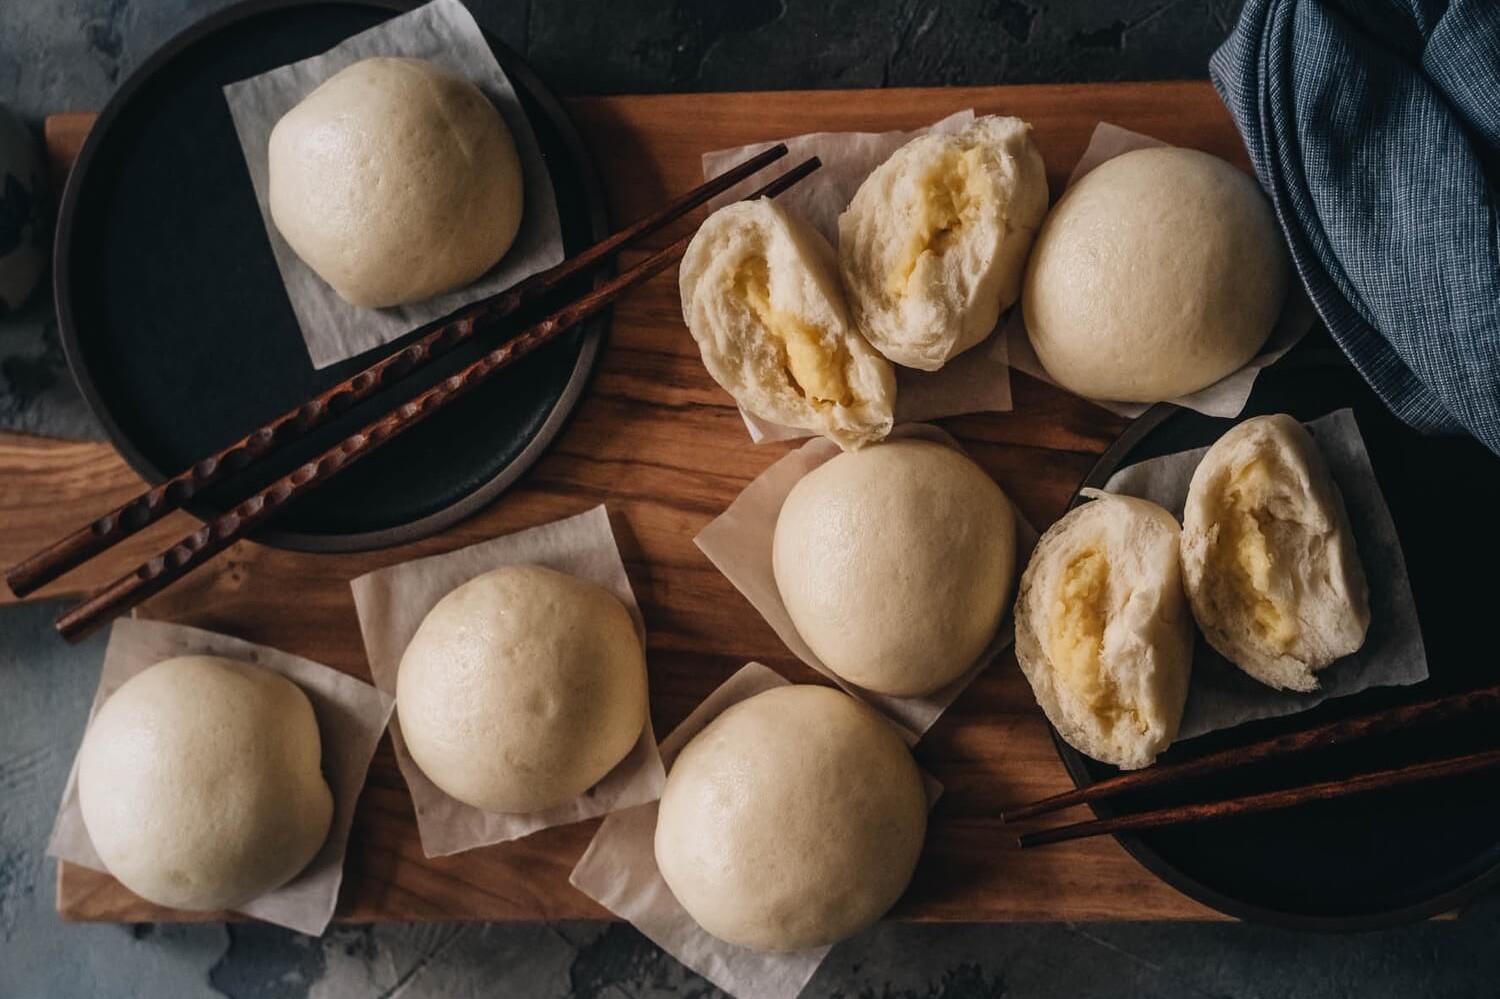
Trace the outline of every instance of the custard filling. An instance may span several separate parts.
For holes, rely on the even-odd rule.
[[[902,297],[922,258],[929,254],[941,256],[968,225],[977,220],[982,207],[991,197],[981,149],[976,147],[965,151],[949,150],[920,181],[920,198],[917,217],[894,267],[887,273],[886,292],[892,298]]]
[[[813,406],[853,405],[853,397],[846,377],[847,349],[841,345],[831,352],[823,344],[823,331],[792,314],[774,308],[771,301],[769,266],[764,258],[754,257],[742,264],[735,276],[735,294],[744,301],[778,349],[789,380]]]
[[[1278,567],[1265,531],[1276,520],[1268,508],[1274,489],[1271,472],[1264,462],[1257,460],[1247,464],[1232,474],[1224,491],[1220,506],[1218,543],[1211,557],[1215,567],[1227,581],[1230,597],[1248,610],[1253,632],[1268,648],[1278,653],[1285,653],[1299,636],[1299,623],[1293,608],[1273,591],[1273,577]]]
[[[1104,672],[1101,663],[1107,624],[1110,565],[1104,552],[1096,548],[1087,548],[1074,555],[1063,570],[1048,620],[1048,656],[1054,668],[1056,679],[1103,725],[1111,727],[1122,714],[1128,715],[1143,733],[1145,728],[1136,709],[1122,700],[1116,685]]]

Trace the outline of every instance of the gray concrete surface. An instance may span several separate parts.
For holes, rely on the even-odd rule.
[[[68,649],[50,635],[51,606],[0,610],[0,997],[233,997],[239,999],[395,997],[568,996],[595,999],[714,996],[716,992],[627,927],[590,924],[338,927],[318,941],[264,926],[136,927],[61,925],[53,914],[55,866],[42,855],[47,832],[83,723],[103,652],[100,639]],[[649,2],[645,0],[475,1],[479,18],[527,55],[554,86],[566,93],[1202,77],[1207,57],[1233,21],[1237,0],[1092,3],[1087,0],[956,0],[949,2],[770,0]],[[1492,897],[1452,922],[1332,939],[1235,925],[882,926],[835,949],[808,991],[808,999],[979,999],[985,997],[1215,996],[1220,997],[1489,997],[1500,995],[1500,900]],[[99,107],[127,70],[175,31],[226,2],[216,0],[0,0],[0,99],[34,120],[57,110]],[[44,301],[0,324],[0,425],[77,437],[91,432],[65,377]]]

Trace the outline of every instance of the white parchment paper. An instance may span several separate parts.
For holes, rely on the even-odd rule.
[[[694,539],[698,547],[761,614],[794,655],[848,692],[877,708],[906,730],[909,742],[915,742],[993,659],[1014,641],[1013,623],[1009,609],[989,645],[969,669],[946,687],[924,697],[893,697],[872,692],[841,679],[816,656],[797,631],[778,591],[772,565],[772,545],[776,522],[786,497],[802,477],[842,452],[836,444],[820,436],[780,459],[747,487],[726,510]],[[916,424],[897,426],[889,439],[919,438],[963,450],[955,439],[936,426]],[[1017,580],[1039,535],[1015,509],[1017,536]]]
[[[604,506],[600,505],[582,514],[447,553],[384,568],[350,582],[372,676],[380,689],[394,696],[401,658],[423,619],[442,597],[474,577],[505,565],[534,564],[570,574],[604,586],[627,607],[644,646],[645,630]],[[665,782],[665,773],[648,713],[647,723],[631,752],[593,788],[571,801],[550,809],[525,814],[487,813],[450,797],[429,780],[409,754],[396,716],[390,722],[393,747],[411,793],[425,856],[437,857],[520,838],[544,828],[569,824],[657,799]]]
[[[1317,317],[1293,274],[1289,279],[1287,299],[1277,323],[1260,352],[1239,370],[1200,390],[1168,401],[1210,416],[1232,418],[1242,411],[1260,371],[1274,363],[1306,335]],[[1089,145],[1068,179],[1069,188],[1091,170],[1115,156],[1138,149],[1162,147],[1168,143],[1101,121],[1096,127]],[[1039,361],[1026,333],[1022,309],[1017,307],[1002,319],[1003,335],[1008,344],[1008,361],[1014,368],[1049,384],[1056,384]],[[1149,408],[1150,404],[1100,400],[1088,400],[1116,414],[1133,419]]]
[[[915,137],[928,132],[950,133],[962,130],[975,118],[972,109],[955,113],[926,128],[908,132],[863,133],[839,132],[814,133],[782,139],[790,152],[773,170],[817,154],[824,166],[776,200],[788,210],[813,225],[836,247],[838,243],[838,218],[866,177],[897,149]],[[966,413],[1009,411],[1012,407],[1006,337],[998,333],[955,358],[936,373],[896,366],[897,386],[895,417],[897,423],[927,421]],[[742,161],[776,144],[768,141],[703,154],[704,180],[718,176]],[[811,437],[814,432],[772,423],[740,410],[755,443]],[[709,203],[712,209],[738,199],[764,183],[765,178],[757,174]],[[998,328],[1006,326],[1006,316],[1002,316]]]
[[[517,96],[471,14],[459,0],[436,0],[352,37],[323,54],[226,86],[224,90],[274,255],[314,368],[320,369],[392,341],[467,304],[495,294],[562,260],[564,253],[553,187],[539,145]],[[494,268],[465,288],[406,306],[372,309],[350,305],[301,260],[280,235],[271,219],[268,201],[268,143],[272,129],[280,118],[325,80],[355,62],[377,56],[422,58],[474,83],[497,107],[514,137],[522,165],[524,205],[521,225],[513,245]]]
[[[1402,549],[1353,413],[1344,408],[1305,424],[1327,460],[1329,469],[1343,496],[1369,587],[1371,621],[1365,644],[1359,651],[1319,672],[1320,690],[1308,693],[1277,691],[1258,683],[1222,657],[1198,636],[1188,700],[1178,737],[1184,739],[1255,720],[1298,713],[1331,698],[1349,695],[1373,687],[1410,685],[1428,678],[1428,666]],[[1207,447],[1146,460],[1118,471],[1106,484],[1106,491],[1144,498],[1157,503],[1181,519],[1191,477]]]
[[[327,840],[307,868],[293,880],[245,905],[237,912],[314,936],[321,935],[333,916],[343,875],[343,865],[356,805],[374,752],[394,707],[393,699],[366,683],[319,663],[235,638],[180,625],[124,617],[114,622],[89,720],[90,726],[104,702],[129,679],[163,660],[186,655],[212,655],[256,664],[293,681],[307,696],[315,712],[321,739],[323,773],[333,795],[334,808]],[[53,857],[97,871],[106,870],[90,839],[82,817],[77,788],[78,764],[76,756],[46,852]]]
[[[787,953],[765,953],[723,942],[700,927],[676,899],[659,872],[653,847],[659,802],[655,802],[611,814],[604,821],[570,876],[571,884],[632,925],[668,953],[724,991],[742,999],[794,999],[806,985],[832,946]],[[695,735],[731,706],[767,690],[790,683],[770,668],[753,661],[740,669],[708,697],[662,741],[661,752],[668,766]],[[923,772],[929,806],[940,797],[942,786]]]

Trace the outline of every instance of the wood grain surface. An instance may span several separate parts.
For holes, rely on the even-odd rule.
[[[674,273],[657,277],[616,307],[606,352],[583,402],[552,450],[512,490],[485,511],[439,536],[388,551],[343,555],[297,554],[242,541],[209,567],[148,602],[143,613],[269,644],[367,678],[348,580],[373,568],[458,547],[607,503],[648,628],[653,721],[666,733],[711,689],[750,658],[766,662],[796,681],[814,678],[691,542],[745,485],[793,445],[751,445],[731,401],[704,372],[680,317]],[[1177,83],[582,98],[567,102],[605,180],[613,223],[623,225],[701,181],[700,154],[711,149],[811,131],[910,129],[963,108],[1020,115],[1032,122],[1056,193],[1097,123],[1104,120],[1246,163],[1238,135],[1208,83]],[[918,760],[945,785],[917,877],[893,918],[939,922],[1214,918],[1214,914],[1156,880],[1109,838],[1086,840],[1021,854],[997,816],[1004,809],[1071,786],[1013,656],[1005,656],[972,686],[917,747]],[[380,747],[355,820],[338,918],[355,921],[604,919],[610,915],[568,885],[567,875],[597,826],[590,822],[441,860],[422,857],[409,798],[386,740]],[[1016,373],[1014,411],[944,421],[1038,528],[1056,519],[1084,474],[1125,423],[1102,410]],[[8,563],[125,499],[142,484],[111,448],[0,434],[0,563]],[[127,922],[194,919],[144,903],[106,876],[61,864],[57,906],[65,919]],[[108,556],[63,578],[40,595],[81,592],[131,569],[143,555],[183,532],[186,515],[175,515]],[[57,115],[47,123],[53,162],[67,163],[93,116]],[[661,232],[623,266],[686,231],[685,222]]]

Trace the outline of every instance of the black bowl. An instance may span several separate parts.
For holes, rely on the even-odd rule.
[[[82,393],[118,449],[145,479],[158,482],[422,334],[420,329],[391,345],[320,371],[313,370],[278,273],[221,87],[229,83],[318,53],[410,7],[385,0],[252,0],[211,17],[172,39],[124,83],[95,124],[69,179],[60,214],[55,260],[58,316],[68,361]],[[582,394],[608,322],[602,314],[575,329],[287,508],[256,540],[302,550],[354,550],[395,544],[436,532],[476,510],[511,485],[553,439]],[[515,52],[489,39],[536,132],[556,192],[566,251],[573,254],[606,234],[603,198],[577,133],[562,108]],[[389,393],[366,401],[266,464],[201,496],[192,511],[203,518],[223,511],[230,499],[295,467],[401,400],[431,385],[512,332],[528,317],[518,315]],[[587,282],[559,292],[577,295]]]
[[[1487,514],[1500,506],[1500,461],[1471,439],[1421,437],[1394,419],[1337,352],[1293,354],[1261,376],[1244,414],[1235,420],[1216,419],[1165,404],[1148,411],[1105,453],[1082,485],[1101,487],[1116,470],[1148,458],[1210,444],[1241,418],[1282,411],[1306,421],[1344,407],[1353,408],[1402,543],[1430,665],[1430,679],[1412,687],[1376,689],[1330,701],[1301,714],[1249,724],[1174,744],[1159,762],[1186,759],[1339,718],[1494,683],[1497,671],[1492,628],[1496,588],[1489,575],[1500,562],[1500,536]],[[1259,922],[1327,932],[1372,929],[1422,919],[1451,909],[1500,882],[1500,796],[1494,793],[1495,776],[1482,774],[1249,815],[1116,837],[1146,867],[1189,896],[1228,915]],[[1099,804],[1093,812],[1106,817],[1191,801],[1208,801],[1496,747],[1495,717],[1384,737],[1346,748],[1275,761]],[[1085,786],[1119,772],[1073,750],[1054,735],[1057,748],[1076,785]]]

